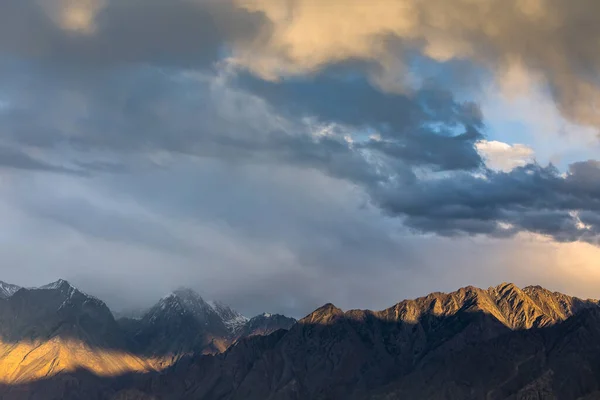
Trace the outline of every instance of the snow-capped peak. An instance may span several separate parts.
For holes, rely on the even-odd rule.
[[[72,285],[67,281],[63,279],[58,279],[57,281],[41,286],[37,288],[33,288],[33,290],[57,290],[65,297],[63,302],[59,308],[59,310],[66,307],[74,304],[73,301],[77,298],[76,303],[81,301],[85,303],[87,302],[91,302],[96,304],[105,306],[104,302],[95,297],[81,291],[77,288]]]
[[[220,320],[228,331],[231,333],[235,332],[247,323],[248,319],[227,305],[217,301],[205,301],[198,293],[191,289],[187,288],[179,288],[161,299],[144,317],[152,322],[179,315],[192,315],[196,320],[206,324],[210,324]]]
[[[11,296],[18,291],[18,290],[22,288],[19,286],[0,281],[0,298],[7,298]]]
[[[38,289],[48,290],[66,288],[71,288],[75,289],[68,281],[61,279],[60,279],[56,281],[42,286],[38,287]]]
[[[197,320],[203,322],[207,322],[210,313],[214,314],[212,307],[197,293],[191,289],[182,287],[177,289],[168,295],[161,298],[157,304],[148,311],[144,318],[148,318],[152,322],[166,318],[168,319],[176,316],[191,315]]]

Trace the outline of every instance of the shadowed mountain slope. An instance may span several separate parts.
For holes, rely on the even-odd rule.
[[[263,336],[268,335],[280,329],[289,330],[297,321],[293,318],[278,314],[265,313],[254,317],[249,320],[234,333],[237,339],[259,335]]]
[[[600,309],[596,300],[583,300],[535,287],[520,289],[508,283],[485,290],[469,287],[448,294],[436,293],[414,300],[406,300],[384,311],[353,310],[345,312],[330,304],[321,307],[291,327],[290,331],[280,330],[268,336],[243,338],[220,355],[185,357],[161,373],[132,374],[110,379],[70,374],[19,386],[5,386],[0,393],[7,399],[33,399],[36,393],[58,393],[55,398],[80,398],[90,393],[101,399],[246,399],[275,400],[294,399],[555,399],[600,398]]]
[[[223,351],[242,335],[253,334],[253,330],[245,326],[248,320],[227,306],[220,303],[216,306],[208,304],[196,293],[189,289],[180,289],[162,299],[140,319],[124,319],[117,322],[104,302],[79,290],[63,279],[38,288],[23,288],[13,285],[2,283],[0,301],[0,382],[26,382],[83,368],[101,376],[113,376],[131,371],[144,372],[165,368],[181,357],[194,353],[217,353]]]
[[[18,290],[22,288],[19,286],[0,281],[0,297],[1,299],[5,299],[11,296],[18,291]]]
[[[60,280],[53,283],[37,288],[28,289],[22,288],[9,297],[0,302],[0,335],[4,341],[12,342],[48,340],[57,337],[80,340],[89,345],[106,348],[121,349],[126,348],[126,339],[105,303],[80,291],[64,280]]]
[[[295,323],[294,319],[278,315],[265,314],[249,319],[243,316],[225,304],[218,302],[207,302],[197,293],[190,289],[180,288],[162,299],[138,320],[128,319],[123,319],[119,322],[132,341],[132,347],[138,353],[150,356],[168,356],[174,360],[193,353],[210,354],[216,354],[225,350],[238,339],[248,336],[269,334],[278,329],[287,329]]]

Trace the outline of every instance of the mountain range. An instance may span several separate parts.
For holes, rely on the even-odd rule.
[[[194,291],[181,289],[162,299],[139,319],[114,320],[103,303],[90,297],[81,297],[78,290],[63,281],[50,285],[51,289],[19,289],[1,301],[0,319],[3,341],[16,346],[42,339],[83,342],[101,357],[108,353],[115,357],[128,355],[146,364],[108,373],[89,365],[73,365],[42,376],[10,375],[0,387],[0,399],[129,399],[279,400],[344,399],[355,400],[431,399],[600,399],[600,303],[596,300],[585,300],[533,286],[523,288],[507,283],[485,289],[466,287],[451,293],[435,293],[413,300],[405,300],[383,311],[357,310],[344,311],[331,304],[326,304],[297,322],[278,316],[264,314],[248,320],[226,306],[206,302]],[[12,358],[16,371],[27,371],[33,361],[28,354],[24,359]],[[12,365],[1,357],[2,374]],[[40,352],[38,365],[46,363]],[[35,312],[33,316],[24,316],[22,312]],[[64,353],[65,361],[73,355]]]
[[[215,354],[223,351],[242,337],[268,334],[278,329],[288,329],[295,323],[294,319],[282,316],[271,316],[268,329],[254,325],[257,319],[248,319],[226,305],[217,302],[209,303],[193,290],[181,288],[165,297],[138,318],[122,318],[116,319],[104,302],[79,290],[63,279],[37,288],[23,288],[0,281],[0,382],[9,383],[26,382],[82,368],[86,369],[100,376],[111,376],[131,371],[146,372],[165,368],[184,356],[195,353],[204,354]]]

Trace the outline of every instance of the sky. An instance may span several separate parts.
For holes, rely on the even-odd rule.
[[[595,0],[430,0],[328,0],[2,0],[0,10],[0,280],[32,287],[63,278],[118,310],[146,307],[179,286],[191,287],[208,299],[222,300],[247,315],[274,312],[300,317],[329,301],[342,308],[382,309],[408,298],[470,285],[486,287],[509,281],[522,286],[536,284],[582,297],[600,298],[600,4]]]

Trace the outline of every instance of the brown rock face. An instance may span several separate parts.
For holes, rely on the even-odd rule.
[[[144,372],[154,370],[156,359],[139,357],[127,350],[127,340],[108,308],[103,302],[78,290],[65,281],[60,280],[41,288],[31,289],[21,288],[0,301],[0,382],[6,383],[27,382],[82,368],[89,370],[100,376],[112,376],[133,371]]]
[[[209,305],[196,293],[188,289],[181,289],[162,299],[140,319],[125,319],[117,322],[104,302],[80,291],[63,279],[39,288],[26,289],[0,281],[0,383],[11,384],[30,382],[60,374],[69,373],[82,369],[92,372],[92,376],[109,377],[133,372],[142,373],[164,369],[183,356],[195,353],[218,353],[224,351],[236,340],[246,336],[267,334],[282,327],[288,327],[296,321],[280,316],[265,316],[250,321],[224,304]],[[247,324],[254,320],[254,325]]]
[[[114,378],[102,378],[80,373],[64,375],[23,385],[4,387],[0,392],[2,399],[65,398],[199,399],[214,400],[397,399],[555,399],[600,398],[600,307],[596,300],[582,300],[536,287],[518,288],[510,283],[484,290],[469,286],[452,293],[433,293],[425,297],[403,301],[383,311],[353,310],[345,312],[330,304],[325,305],[293,325],[289,331],[279,330],[270,335],[240,339],[224,353],[214,356],[185,357],[161,373],[132,374]]]

